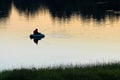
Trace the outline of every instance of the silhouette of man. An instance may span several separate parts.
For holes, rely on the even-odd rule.
[[[37,27],[33,32],[33,34],[38,34],[39,33]]]

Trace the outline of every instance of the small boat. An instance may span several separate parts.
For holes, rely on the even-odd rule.
[[[45,37],[45,35],[40,33],[36,34],[31,34],[30,37],[32,39],[40,39]]]

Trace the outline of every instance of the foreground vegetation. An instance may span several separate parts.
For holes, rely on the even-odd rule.
[[[77,66],[71,66],[73,65],[69,66],[65,67],[65,66],[54,67],[42,68],[38,69],[36,68],[26,69],[24,68],[20,69],[8,70],[0,72],[0,80],[120,80],[120,63],[115,63],[113,64],[107,64],[97,65]]]

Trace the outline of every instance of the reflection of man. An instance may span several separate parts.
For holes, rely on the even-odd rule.
[[[38,29],[35,29],[33,32],[33,34],[38,34]]]
[[[34,39],[34,41],[37,45],[39,40],[38,39]]]

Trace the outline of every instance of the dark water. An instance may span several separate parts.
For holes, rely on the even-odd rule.
[[[115,1],[109,0],[68,0],[32,0],[0,0],[0,34],[1,38],[0,47],[0,69],[6,69],[20,67],[29,67],[34,66],[43,67],[52,65],[67,64],[93,64],[99,62],[101,63],[106,62],[110,62],[119,61],[120,54],[120,36],[119,38],[120,32],[120,1],[114,0]],[[38,40],[38,44],[35,43],[35,40],[29,38],[29,36],[35,28],[38,28],[40,32],[44,34],[46,36],[40,40]]]

